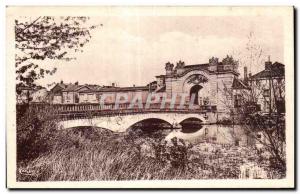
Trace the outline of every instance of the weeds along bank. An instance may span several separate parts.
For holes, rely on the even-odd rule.
[[[148,179],[181,179],[204,178],[214,177],[214,173],[203,172],[199,166],[202,160],[197,161],[196,156],[192,149],[192,146],[180,140],[174,139],[169,144],[162,140],[140,137],[136,137],[141,134],[128,133],[123,135],[115,134],[99,129],[83,129],[81,130],[75,130],[62,131],[56,136],[60,137],[56,141],[51,152],[46,153],[27,163],[19,166],[18,177],[19,181],[38,181],[61,180],[125,180]],[[233,178],[238,178],[238,171],[235,175],[229,175]],[[196,157],[191,158],[192,154]]]
[[[56,121],[51,119],[55,113],[51,110],[38,110],[29,108],[18,112],[17,129],[17,177],[18,181],[35,181],[58,180],[110,180],[133,179],[149,179],[157,177],[165,178],[172,177],[181,177],[178,175],[183,173],[183,165],[187,155],[187,148],[184,144],[172,152],[179,152],[176,156],[174,155],[172,166],[176,166],[176,170],[168,171],[162,167],[166,157],[163,153],[163,145],[150,138],[146,139],[136,132],[129,132],[122,134],[116,134],[104,129],[82,128],[63,130],[56,130]],[[147,149],[147,144],[155,144],[155,157],[146,157]],[[146,144],[143,148],[142,144]]]

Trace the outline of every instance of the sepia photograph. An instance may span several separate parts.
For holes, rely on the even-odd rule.
[[[6,46],[7,58],[6,104],[7,162],[7,188],[289,188],[294,188],[294,12],[294,7],[191,7],[159,6],[129,7],[123,6],[83,7],[34,7],[8,6],[6,10],[7,40]]]

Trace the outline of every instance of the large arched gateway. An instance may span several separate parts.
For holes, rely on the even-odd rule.
[[[191,100],[194,105],[198,105],[201,104],[201,100],[199,99],[199,93],[200,91],[203,87],[199,85],[195,85],[191,87],[190,92],[190,102]],[[200,100],[200,102],[198,101]]]
[[[175,67],[172,63],[167,63],[165,67],[166,71],[166,75],[157,76],[157,81],[159,89],[157,92],[165,92],[170,97],[180,94],[185,94],[181,96],[186,96],[185,103],[195,105],[200,109],[213,109],[219,112],[226,112],[228,104],[232,104],[228,101],[230,100],[225,94],[224,88],[231,90],[234,80],[237,80],[238,74],[236,70],[237,62],[232,59],[233,58],[228,56],[221,61],[220,63],[217,58],[212,57],[209,61],[210,62],[205,64],[187,65],[181,61],[178,62]]]

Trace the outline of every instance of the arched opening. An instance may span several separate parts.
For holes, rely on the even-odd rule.
[[[127,131],[137,134],[141,136],[153,137],[157,138],[166,136],[167,134],[171,132],[172,128],[172,125],[168,122],[164,120],[155,118],[148,118],[150,119],[145,119],[138,122],[129,127]]]
[[[186,119],[181,122],[180,123],[181,127],[182,125],[182,132],[185,133],[193,133],[199,131],[201,128],[202,130],[203,125],[202,120],[201,120],[197,118],[192,117],[187,119]]]
[[[195,85],[191,87],[190,92],[190,102],[191,100],[194,102],[191,102],[195,105],[199,105],[200,104],[199,101],[199,92],[203,87],[199,85]]]

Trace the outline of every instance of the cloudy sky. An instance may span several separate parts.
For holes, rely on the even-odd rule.
[[[183,60],[188,65],[192,64],[207,63],[209,58],[213,56],[217,57],[221,59],[228,54],[232,55],[238,59],[242,60],[249,66],[249,59],[250,54],[246,47],[249,40],[249,34],[252,33],[251,43],[255,45],[259,45],[263,51],[262,58],[266,59],[269,54],[272,61],[276,61],[283,62],[283,35],[282,22],[280,18],[259,16],[255,17],[241,17],[233,16],[223,17],[185,16],[181,17],[175,16],[135,16],[119,17],[114,16],[110,17],[95,17],[91,18],[91,22],[96,23],[103,23],[102,27],[95,29],[92,33],[92,39],[84,48],[84,52],[75,54],[77,59],[69,62],[61,61],[50,61],[47,63],[57,66],[58,70],[56,74],[39,81],[43,85],[62,80],[67,83],[78,81],[82,84],[86,83],[103,85],[107,85],[116,82],[119,86],[144,85],[154,80],[156,75],[165,74],[164,64],[169,61],[175,63],[179,60]],[[251,70],[254,73],[263,68],[263,63],[252,65]]]

